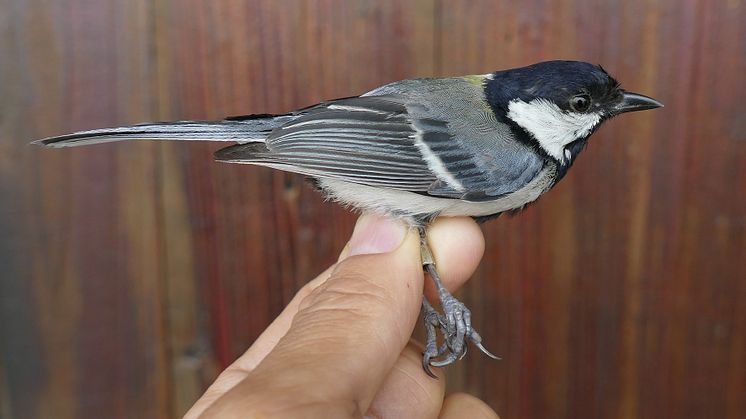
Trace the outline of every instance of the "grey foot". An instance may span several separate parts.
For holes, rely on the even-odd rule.
[[[440,367],[447,366],[464,357],[468,350],[467,340],[471,342],[486,355],[494,359],[501,359],[491,353],[483,346],[481,337],[471,326],[471,312],[465,305],[454,297],[444,286],[435,267],[434,260],[427,244],[424,228],[420,230],[421,246],[421,254],[424,270],[429,273],[438,292],[443,314],[438,313],[424,296],[422,305],[423,319],[427,334],[426,346],[423,355],[423,369],[433,378],[437,377],[432,373],[431,366]],[[437,342],[438,330],[443,335],[443,343],[439,346]]]
[[[481,336],[472,328],[470,310],[440,285],[440,279],[433,265],[427,265],[426,269],[434,280],[439,293],[443,314],[439,314],[426,299],[423,299],[423,318],[427,334],[426,346],[423,355],[423,367],[428,374],[435,377],[429,366],[440,367],[447,366],[464,357],[468,349],[467,340],[476,346],[481,352],[494,359],[500,359],[490,352],[483,346]],[[443,337],[443,343],[439,346],[437,342],[437,334],[439,330]]]

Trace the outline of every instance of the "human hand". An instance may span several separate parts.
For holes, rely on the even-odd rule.
[[[439,418],[497,418],[495,412],[478,399],[466,394],[454,394],[444,399],[445,380],[441,370],[434,370],[440,379],[434,380],[426,375],[421,364],[422,346],[409,339],[419,317],[424,282],[419,253],[418,233],[395,221],[374,216],[363,216],[358,221],[350,241],[341,254],[338,262],[301,289],[285,309],[245,353],[224,371],[190,410],[184,418],[292,417],[315,418],[348,417]],[[483,235],[475,223],[468,218],[447,218],[436,221],[428,230],[430,246],[438,263],[438,269],[448,289],[454,291],[472,275],[484,251]],[[428,282],[424,289],[432,301],[437,301],[434,291]]]

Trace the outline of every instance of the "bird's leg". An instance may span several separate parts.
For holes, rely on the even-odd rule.
[[[494,359],[500,359],[492,354],[482,345],[480,335],[471,327],[471,314],[468,308],[458,300],[445,288],[438,274],[432,254],[427,243],[425,227],[419,227],[420,245],[423,268],[431,277],[438,293],[443,315],[439,314],[423,296],[422,310],[427,336],[426,348],[423,357],[423,367],[428,374],[433,376],[429,366],[441,367],[451,364],[465,355],[467,350],[466,339],[468,339],[484,353]],[[437,342],[436,329],[442,332],[444,339],[444,344],[438,347]],[[433,359],[444,355],[445,359],[437,360]]]

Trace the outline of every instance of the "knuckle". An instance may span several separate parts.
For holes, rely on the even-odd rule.
[[[306,347],[334,347],[340,344],[339,339],[344,340],[344,345],[355,345],[349,342],[349,334],[341,332],[364,326],[368,337],[359,343],[377,347],[382,351],[387,349],[390,342],[390,331],[380,330],[379,324],[383,312],[391,309],[394,292],[375,280],[378,274],[372,275],[359,265],[345,262],[324,284],[312,290],[300,301],[298,311],[293,319],[294,344]]]
[[[374,305],[389,304],[394,296],[392,292],[372,275],[363,267],[349,261],[343,261],[335,270],[329,279],[324,284],[309,292],[307,296],[301,300],[300,310],[316,307],[322,309],[326,308],[354,310]]]

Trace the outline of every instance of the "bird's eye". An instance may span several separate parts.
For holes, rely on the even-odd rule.
[[[580,94],[575,96],[570,99],[570,106],[574,111],[579,112],[585,112],[590,108],[591,102],[590,96],[586,94]]]

